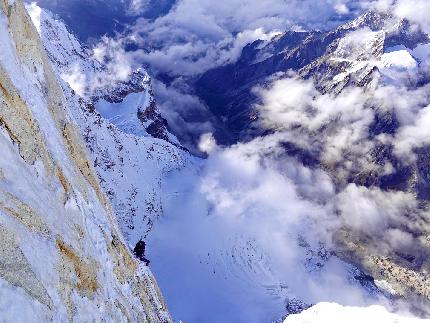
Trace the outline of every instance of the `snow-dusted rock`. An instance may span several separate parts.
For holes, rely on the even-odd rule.
[[[81,136],[70,111],[79,107],[69,105],[71,101],[65,99],[64,92],[39,39],[39,35],[33,26],[21,1],[2,1],[0,5],[0,238],[0,309],[2,321],[21,322],[112,321],[116,322],[135,321],[171,321],[155,281],[149,269],[140,265],[130,252],[119,229],[108,200],[102,190]]]

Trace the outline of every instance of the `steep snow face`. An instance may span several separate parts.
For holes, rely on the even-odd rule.
[[[83,86],[84,94],[76,86],[76,80],[82,80],[102,77],[109,68],[98,61],[69,33],[63,23],[54,19],[49,12],[41,11],[35,18],[32,12],[39,12],[35,4],[27,7],[35,23],[40,23],[40,33],[51,62],[62,77],[62,86],[69,106],[74,107],[71,112],[80,128],[91,157],[91,162],[97,173],[104,191],[112,202],[121,230],[132,249],[138,240],[146,237],[156,220],[163,214],[161,185],[165,175],[171,171],[183,167],[191,157],[186,152],[178,148],[177,139],[167,131],[165,120],[161,118],[155,103],[151,87],[151,79],[145,71],[140,69],[131,73],[126,80],[101,80],[98,87],[90,88]],[[74,71],[81,76],[70,78]]]
[[[1,1],[0,6],[0,161],[0,312],[3,320],[19,322],[32,321],[113,321],[117,322],[134,321],[171,321],[151,272],[136,261],[127,248],[111,211],[110,205],[100,187],[79,132],[68,111],[80,106],[69,106],[70,101],[66,101],[61,87],[35,30],[21,1],[10,2]]]
[[[42,39],[49,39],[50,43],[44,42],[45,48],[51,61],[55,61],[55,65],[63,79],[67,80],[74,91],[81,95],[88,95],[91,88],[87,88],[91,85],[91,87],[96,86],[94,78],[97,72],[102,73],[104,67],[97,60],[91,59],[91,54],[87,49],[83,48],[74,36],[69,34],[65,26],[59,23],[57,25],[50,13],[44,11],[34,2],[26,7],[34,24]]]
[[[419,323],[430,322],[430,320],[422,320],[414,318],[404,317],[388,312],[384,307],[378,306],[371,306],[366,308],[352,307],[346,307],[333,303],[320,303],[310,308],[299,314],[292,315],[285,319],[284,323],[342,323],[347,322],[356,323],[369,322],[400,323]]]
[[[73,115],[79,125],[99,178],[104,191],[112,203],[122,231],[132,249],[140,238],[146,238],[153,225],[163,213],[162,196],[163,196],[162,185],[165,176],[171,171],[182,168],[189,164],[192,159],[187,153],[168,142],[160,139],[149,137],[141,137],[123,132],[94,110],[94,106],[75,95],[64,83],[64,91],[69,105],[77,107],[73,111]]]

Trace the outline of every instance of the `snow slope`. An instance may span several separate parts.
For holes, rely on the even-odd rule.
[[[319,243],[318,231],[309,219],[308,211],[318,212],[310,205],[297,197],[298,192],[288,184],[289,180],[262,166],[264,162],[252,153],[252,144],[230,148],[216,153],[196,168],[188,167],[172,174],[163,184],[163,197],[164,217],[149,236],[149,255],[172,314],[175,318],[190,322],[268,322],[277,320],[288,314],[297,313],[320,301],[329,301],[352,305],[367,305],[379,302],[383,297],[383,292],[357,268],[340,260],[330,249]],[[267,138],[266,147],[257,149],[264,156],[269,156],[273,138]],[[304,171],[302,180],[305,184],[309,179],[308,170],[293,169],[293,173]],[[244,155],[239,154],[241,149],[245,150]]]
[[[153,225],[163,214],[162,195],[162,183],[166,175],[173,170],[185,167],[191,158],[187,153],[168,142],[161,139],[150,137],[141,137],[123,132],[95,111],[92,105],[73,94],[65,85],[66,98],[71,105],[77,107],[73,114],[77,123],[78,123],[91,156],[92,162],[100,180],[102,188],[109,198],[113,206],[121,229],[131,248],[141,239],[146,237]]]
[[[41,321],[113,321],[117,322],[134,321],[171,321],[152,273],[136,261],[127,248],[112,212],[111,207],[100,186],[75,123],[68,112],[77,106],[69,106],[59,82],[21,0],[7,3],[3,1],[0,5],[0,183],[0,309],[2,320],[12,322]]]

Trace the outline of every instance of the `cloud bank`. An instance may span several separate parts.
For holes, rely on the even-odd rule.
[[[149,241],[153,266],[173,315],[178,319],[203,322],[247,321],[256,322],[279,319],[295,304],[311,305],[323,301],[352,306],[367,306],[378,303],[393,311],[409,312],[401,301],[393,304],[371,282],[363,287],[357,278],[363,273],[334,256],[336,232],[345,229],[375,237],[374,244],[368,243],[369,250],[378,254],[388,255],[394,250],[406,252],[425,248],[425,243],[411,233],[423,230],[428,213],[420,210],[414,194],[387,191],[350,184],[339,189],[330,174],[319,168],[306,167],[293,157],[287,157],[283,147],[286,135],[279,133],[227,148],[218,147],[210,135],[203,136],[200,145],[210,155],[204,163],[197,162],[196,169],[173,174],[165,186],[165,216],[158,225]],[[415,221],[405,218],[405,214],[416,217]],[[389,287],[384,292],[389,293]]]
[[[273,0],[262,2],[246,0],[238,0],[223,2],[208,0],[201,1],[191,0],[179,0],[170,12],[151,23],[144,19],[137,22],[131,29],[134,39],[146,52],[141,53],[140,58],[158,72],[169,73],[173,75],[193,75],[201,73],[209,69],[236,60],[245,44],[258,39],[269,39],[276,33],[293,28],[329,29],[339,24],[359,12],[361,5],[354,1],[328,0],[311,1],[283,0]]]
[[[384,71],[378,75],[380,82],[366,89],[350,85],[339,94],[319,92],[313,80],[304,80],[292,73],[280,76],[269,85],[255,89],[262,102],[258,107],[264,128],[272,129],[272,134],[229,147],[218,146],[210,134],[202,136],[199,147],[210,156],[194,173],[176,174],[168,185],[172,192],[166,202],[166,216],[151,242],[157,262],[154,266],[167,297],[174,305],[173,311],[190,320],[206,321],[204,313],[216,313],[210,320],[222,322],[228,318],[257,322],[282,316],[298,299],[309,305],[321,302],[336,302],[343,305],[358,306],[381,304],[391,311],[408,314],[408,307],[401,301],[394,301],[396,292],[388,282],[382,281],[362,285],[358,283],[359,271],[333,255],[338,247],[339,232],[350,232],[359,237],[365,252],[383,257],[415,256],[409,265],[419,272],[423,269],[430,254],[427,239],[430,215],[429,209],[412,189],[388,189],[356,179],[390,176],[403,167],[413,167],[420,155],[419,149],[430,145],[428,133],[429,85],[420,84],[411,88],[408,80],[400,78],[398,83],[386,82]],[[180,264],[180,275],[194,277],[173,287],[177,290],[191,290],[178,298],[170,287],[175,277],[162,281],[177,260]],[[406,51],[417,65],[410,73],[425,73],[426,59],[419,59],[420,51]],[[360,37],[351,37],[350,42],[360,42],[370,30],[363,30]],[[162,259],[155,253],[163,254],[170,251],[176,254]],[[387,148],[391,157],[378,159],[378,153],[384,155]],[[382,119],[385,128],[380,132],[378,121]],[[187,305],[198,302],[199,309]],[[403,70],[396,71],[389,69],[402,76]],[[290,153],[291,144],[297,148]],[[313,163],[309,155],[318,161]]]

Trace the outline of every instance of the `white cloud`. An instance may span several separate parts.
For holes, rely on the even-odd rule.
[[[369,154],[376,144],[382,143],[394,145],[396,155],[406,163],[413,162],[415,157],[414,149],[430,144],[430,134],[428,125],[430,121],[430,98],[428,85],[418,86],[409,88],[404,85],[416,84],[428,61],[425,47],[412,51],[397,49],[387,53],[378,58],[369,58],[369,63],[378,66],[384,77],[378,86],[367,88],[348,86],[340,93],[320,93],[311,80],[303,80],[290,73],[275,80],[267,87],[254,89],[263,101],[258,107],[263,127],[274,129],[284,133],[286,140],[315,154],[321,154],[319,159],[328,165],[341,164],[346,172],[362,167],[369,167],[371,163]],[[372,139],[369,132],[378,115],[393,115],[398,123],[398,129],[393,129],[395,135],[380,135]],[[357,45],[365,36],[357,37],[363,33],[359,31],[347,39],[353,44],[340,46],[344,51]],[[378,170],[386,173],[393,165],[384,164],[385,171]],[[412,55],[419,57],[419,65]],[[386,79],[390,74],[393,79]],[[403,76],[407,81],[400,81]]]
[[[83,97],[86,95],[87,88],[88,86],[87,77],[81,70],[79,64],[73,64],[69,69],[68,71],[61,74],[61,78],[70,85],[71,88],[79,95]]]
[[[416,229],[424,223],[417,217],[413,222],[404,215],[412,216],[417,208],[417,202],[412,194],[397,192],[385,192],[377,188],[367,188],[351,185],[339,190],[324,171],[305,167],[292,158],[284,157],[282,145],[284,134],[276,134],[227,148],[218,147],[195,172],[188,170],[176,174],[166,183],[165,218],[157,225],[150,242],[155,271],[166,296],[175,306],[173,312],[188,320],[196,320],[210,311],[213,321],[240,320],[244,319],[254,321],[279,318],[284,310],[282,300],[272,300],[273,295],[300,299],[310,304],[322,301],[338,302],[343,305],[364,306],[379,303],[391,308],[383,299],[367,293],[351,276],[352,267],[329,255],[325,261],[318,257],[318,252],[324,253],[320,242],[330,251],[333,236],[339,229],[344,228],[376,236],[374,243],[369,241],[369,252],[381,253],[422,247],[408,231]],[[205,139],[211,141],[208,134]]]
[[[208,154],[212,153],[217,147],[216,141],[212,133],[205,133],[200,137],[200,141],[199,142],[198,147],[200,150],[201,151]]]
[[[123,43],[119,40],[115,40],[104,36],[93,48],[88,58],[81,60],[74,57],[75,61],[67,62],[67,65],[62,66],[61,77],[65,81],[82,97],[86,97],[93,94],[97,90],[114,86],[119,82],[126,81],[134,69],[133,62],[128,53],[124,49]]]
[[[416,114],[415,119],[411,124],[406,125],[400,129],[396,136],[395,141],[395,152],[400,156],[406,159],[414,159],[413,149],[428,145],[430,145],[430,105],[421,110]]]
[[[341,2],[339,2],[335,4],[335,7],[334,7],[337,13],[340,14],[345,15],[343,14],[348,14],[350,11],[346,4]]]
[[[236,59],[244,45],[257,39],[267,39],[275,32],[283,31],[298,25],[317,28],[329,28],[339,23],[337,19],[354,11],[358,8],[354,1],[324,0],[315,1],[281,0],[271,0],[263,2],[247,0],[220,1],[206,0],[179,0],[168,14],[157,19],[153,22],[142,20],[132,27],[138,43],[144,48],[150,48],[148,53],[141,53],[141,59],[150,64],[157,71],[172,73],[174,75],[193,75]]]
[[[430,3],[426,0],[361,0],[362,6],[366,8],[373,8],[384,12],[388,12],[393,14],[398,17],[407,19],[414,24],[418,25],[423,30],[428,33],[430,30],[430,20],[427,13],[430,11]]]
[[[93,57],[98,61],[104,64],[105,68],[104,72],[102,76],[98,76],[91,81],[97,83],[92,85],[94,87],[103,87],[105,82],[108,85],[120,81],[125,81],[133,71],[133,62],[124,48],[124,44],[119,40],[115,40],[105,36],[100,41],[93,49]]]
[[[355,232],[361,232],[370,235],[378,235],[391,227],[409,227],[414,228],[415,224],[411,223],[405,218],[405,214],[417,208],[418,203],[413,194],[401,192],[384,192],[377,188],[367,188],[358,186],[354,184],[349,184],[337,197],[336,205],[341,214],[344,225],[350,228]]]
[[[406,18],[412,22],[417,24],[426,32],[430,32],[430,18],[428,14],[430,11],[430,2],[426,0],[397,0],[393,5],[393,12],[398,16],[402,18]]]
[[[167,86],[167,85],[153,78],[152,82],[157,103],[160,109],[162,116],[168,121],[169,127],[180,139],[182,144],[196,154],[199,154],[198,148],[196,147],[200,137],[203,134],[215,131],[211,117],[211,113],[198,97],[188,93],[185,82],[178,78]]]
[[[348,88],[338,95],[332,94],[322,94],[317,91],[312,81],[304,80],[291,76],[274,82],[272,86],[267,89],[256,90],[261,96],[263,102],[259,107],[264,127],[274,128],[285,133],[287,140],[302,148],[321,154],[321,159],[327,164],[335,164],[345,161],[346,150],[351,155],[348,160],[360,161],[373,146],[373,143],[368,140],[368,129],[374,120],[374,111],[371,106],[366,104],[368,97],[362,88]],[[344,167],[349,167],[349,163],[345,163]]]
[[[128,10],[130,14],[137,15],[143,13],[147,8],[149,4],[150,6],[150,0],[131,0],[129,5]]]
[[[284,323],[342,323],[346,322],[355,323],[369,322],[402,323],[423,323],[429,321],[416,318],[391,313],[381,306],[359,307],[346,307],[333,303],[320,303],[307,310],[302,313],[296,315],[292,315],[285,319]]]
[[[348,266],[335,259],[329,260],[321,273],[309,273],[306,262],[308,250],[298,245],[300,234],[312,250],[317,250],[327,231],[332,232],[339,222],[336,218],[329,218],[325,204],[318,201],[327,199],[335,193],[329,177],[319,170],[313,171],[292,160],[276,162],[277,156],[282,150],[279,145],[280,137],[276,136],[261,139],[229,148],[214,150],[201,169],[194,173],[187,171],[177,174],[166,184],[165,219],[157,225],[150,242],[153,253],[155,270],[167,299],[171,300],[183,320],[197,320],[205,313],[210,312],[213,321],[239,320],[248,319],[254,321],[280,318],[284,313],[283,299],[274,300],[272,294],[299,297],[308,302],[324,299],[341,301],[350,304],[367,304],[366,292],[348,281]],[[171,272],[178,257],[181,263],[179,271]],[[178,277],[193,277],[192,282]],[[280,290],[280,284],[287,286]]]
[[[150,49],[148,53],[141,53],[140,59],[152,65],[155,70],[170,73],[174,75],[193,75],[236,59],[243,45],[257,39],[268,39],[274,32],[287,30],[299,26],[303,29],[329,29],[341,23],[344,18],[348,19],[370,8],[391,12],[401,18],[407,18],[412,22],[420,25],[424,30],[429,31],[429,19],[427,13],[429,9],[429,2],[425,0],[336,0],[301,1],[295,0],[271,0],[263,2],[248,0],[219,1],[207,0],[178,0],[170,12],[152,22],[142,20],[132,27],[137,41],[144,48]]]

